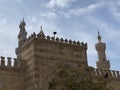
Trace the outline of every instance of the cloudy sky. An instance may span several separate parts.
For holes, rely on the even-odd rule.
[[[17,37],[19,30],[19,24],[23,17],[25,18],[26,25],[26,29],[28,33],[28,36],[33,32],[39,33],[41,24],[43,27],[44,33],[47,35],[53,36],[52,32],[54,31],[58,32],[57,37],[61,37],[78,41],[82,42],[87,42],[88,44],[88,62],[90,66],[92,66],[96,67],[97,55],[94,44],[97,43],[97,34],[98,30],[99,30],[102,37],[102,41],[106,43],[107,47],[106,51],[107,57],[107,59],[109,59],[111,63],[111,69],[120,70],[120,18],[120,0],[0,0],[0,56],[11,57],[16,57],[15,52],[15,47],[17,47]]]

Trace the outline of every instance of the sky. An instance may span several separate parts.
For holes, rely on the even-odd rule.
[[[88,61],[88,65],[96,67],[96,61],[98,60],[97,53],[95,49],[95,44],[98,42],[97,37],[98,29],[102,37],[102,41],[106,43],[106,52],[107,60],[110,60],[112,70],[120,70],[120,18],[120,0],[0,0],[0,56],[11,57],[13,58],[16,57],[15,53],[15,49],[18,45],[17,36],[19,32],[19,26],[20,22],[24,17],[26,24],[26,30],[28,34],[28,36],[32,34],[34,32],[39,33],[41,25],[42,25],[44,33],[47,35],[53,36],[53,32],[56,31],[57,33],[56,37],[61,37],[77,41],[83,42],[87,42],[88,44],[88,48],[87,53]]]

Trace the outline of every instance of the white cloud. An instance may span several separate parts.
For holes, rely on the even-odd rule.
[[[49,14],[51,15],[47,16],[47,13],[43,13],[42,15],[41,13],[39,17],[33,16],[28,16],[27,19],[28,17],[28,22],[26,28],[27,30],[28,28],[27,32],[28,30],[28,35],[29,35],[34,32],[39,33],[41,28],[40,29],[41,25],[42,25],[44,33],[47,35],[49,35],[53,36],[53,31],[55,31],[59,33],[61,32],[60,28],[58,27],[54,19],[55,17],[56,19],[56,15],[54,18],[54,15]],[[30,18],[32,19],[29,19]]]
[[[12,0],[19,3],[23,1],[21,0]]]
[[[53,32],[55,31],[58,32],[57,37],[61,31],[61,29],[54,23],[56,22],[50,22],[43,20],[42,19],[43,30],[47,36],[48,35],[53,36]]]
[[[52,8],[57,6],[58,7],[65,7],[69,5],[67,4],[71,4],[69,3],[76,1],[74,0],[50,0],[48,4],[48,7]]]
[[[104,33],[106,39],[110,39],[114,41],[116,41],[119,36],[120,38],[119,32],[120,34],[120,31],[118,30],[116,30],[115,26],[114,28],[114,24],[113,26],[107,22],[103,21],[105,20],[97,19],[99,18],[89,16],[88,18],[88,22],[90,22],[92,26],[93,25],[99,30],[103,32],[101,33]]]
[[[49,18],[50,19],[57,18],[59,16],[54,12],[52,12],[48,11],[50,12],[46,12],[40,13],[41,18],[42,17]]]
[[[6,24],[7,24],[7,19],[2,17],[0,17],[0,26],[2,26]]]
[[[91,4],[86,7],[80,8],[71,9],[68,13],[70,15],[81,15],[86,14],[92,12],[97,9],[103,6],[105,4],[102,2],[97,3]]]
[[[112,0],[114,1],[110,1],[109,4],[107,4],[111,12],[114,16],[115,19],[116,17],[116,20],[120,20],[120,1],[118,0]]]

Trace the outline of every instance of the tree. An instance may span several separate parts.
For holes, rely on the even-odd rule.
[[[51,79],[48,84],[49,84],[49,90],[110,90],[106,87],[107,81],[107,80],[102,77],[96,78],[92,76],[92,73],[94,69],[91,67],[81,67],[79,66],[73,67],[69,65],[63,65],[65,66],[60,66],[58,70],[54,72],[54,76]]]

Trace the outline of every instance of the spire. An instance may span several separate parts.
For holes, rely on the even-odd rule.
[[[98,37],[97,37],[100,44],[101,40],[101,36],[98,30]]]
[[[42,24],[41,26],[41,32],[42,30]]]
[[[25,24],[24,17],[19,26],[20,30],[25,30],[25,28],[26,22]]]
[[[43,28],[42,30],[42,26],[41,25],[40,35],[44,35]]]

